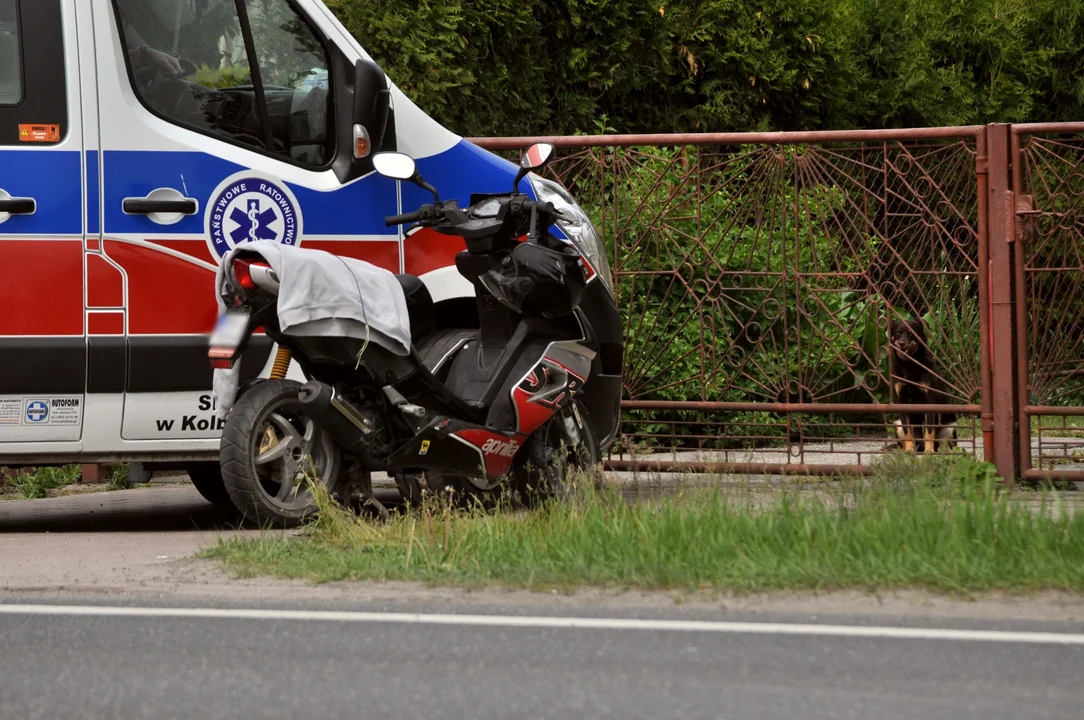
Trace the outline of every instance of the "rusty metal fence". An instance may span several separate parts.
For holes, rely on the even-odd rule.
[[[900,413],[956,414],[956,450],[994,461],[1004,478],[1084,478],[1084,426],[1072,417],[1084,414],[1084,139],[1084,127],[991,125],[923,130],[575,137],[545,138],[563,151],[547,172],[577,196],[603,236],[626,332],[625,392],[621,432],[607,463],[614,469],[800,474],[868,474],[880,456],[896,448]],[[902,382],[890,358],[890,323],[908,318],[923,318],[933,373],[946,394],[938,404],[901,404],[897,395]],[[542,138],[490,138],[474,140],[488,149],[513,153]]]
[[[1010,138],[1013,188],[1019,188],[1013,209],[1017,224],[1014,240],[1016,349],[1017,353],[1021,475],[1026,478],[1060,477],[1084,480],[1084,421],[1084,332],[1084,134],[1084,124],[1013,125]]]

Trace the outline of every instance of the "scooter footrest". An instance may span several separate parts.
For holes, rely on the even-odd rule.
[[[404,414],[411,417],[420,418],[425,416],[426,412],[425,408],[409,403],[405,397],[390,385],[383,388],[385,394],[394,406],[401,410]]]
[[[411,404],[404,404],[399,406],[399,409],[405,414],[413,417],[422,418],[426,413],[425,408]]]

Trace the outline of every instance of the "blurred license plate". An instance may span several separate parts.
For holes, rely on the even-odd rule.
[[[217,325],[211,336],[209,357],[231,357],[249,333],[249,313],[245,311],[228,311],[219,318]]]

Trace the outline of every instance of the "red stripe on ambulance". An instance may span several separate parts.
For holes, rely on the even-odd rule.
[[[188,256],[211,265],[218,265],[218,260],[213,258],[205,239],[201,238],[198,239],[156,240],[150,241],[152,244],[160,246]]]
[[[455,265],[455,256],[466,249],[465,241],[460,238],[443,235],[430,228],[424,228],[405,238],[404,249],[405,272],[411,274],[420,276],[432,271]]]
[[[124,268],[128,279],[128,291],[129,335],[173,334],[201,334],[210,332],[214,327],[218,313],[214,286],[215,274],[210,270],[160,251],[151,246],[104,240],[105,252],[115,262]]]
[[[117,268],[111,265],[103,258],[94,254],[87,254],[87,303],[89,308],[104,308],[123,307],[123,275]]]
[[[84,326],[83,289],[83,240],[16,240],[2,239],[0,243],[0,319],[0,336],[82,335]]]

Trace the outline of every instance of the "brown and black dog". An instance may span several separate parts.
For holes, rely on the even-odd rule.
[[[946,385],[927,345],[925,324],[921,319],[892,321],[890,333],[890,341],[893,364],[892,380],[898,404],[948,404],[950,400]],[[944,448],[951,448],[955,441],[957,416],[951,413],[910,413],[902,415],[896,426],[897,437],[906,452],[918,451],[932,453]]]

